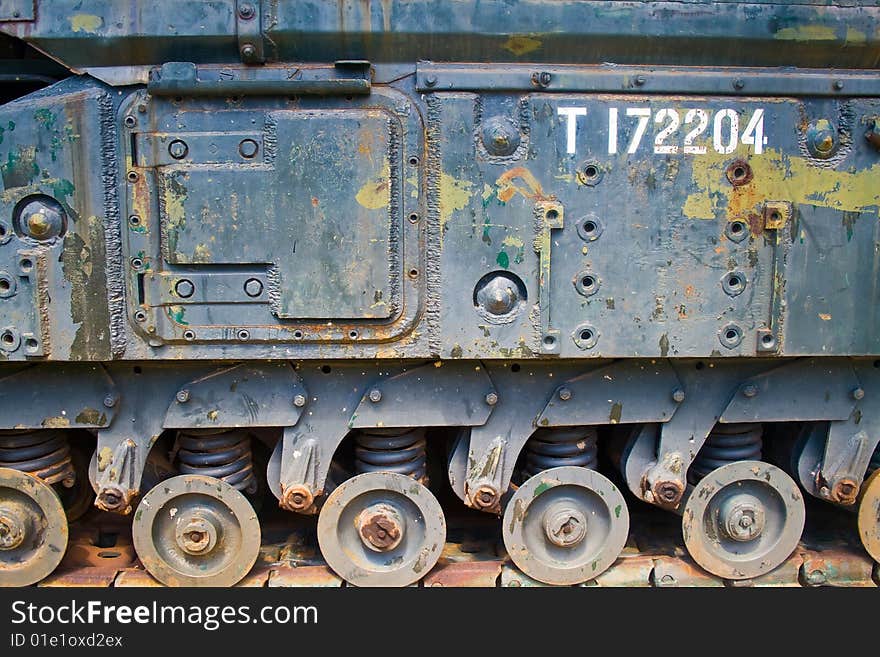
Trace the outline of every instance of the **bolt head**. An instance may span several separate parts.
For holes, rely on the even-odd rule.
[[[170,156],[175,159],[183,159],[188,153],[188,146],[183,140],[175,139],[168,144],[168,151]]]
[[[520,135],[518,127],[511,119],[505,116],[493,116],[484,121],[481,135],[483,144],[489,154],[497,156],[508,156],[513,154],[520,145]]]
[[[429,87],[433,87],[437,85],[438,80],[437,80],[436,76],[430,75],[432,76],[428,76],[425,80],[425,85]]]
[[[297,407],[302,407],[306,404],[306,400],[305,396],[301,394],[296,394],[293,399],[293,404]]]
[[[743,494],[734,495],[724,501],[719,510],[718,519],[721,531],[730,538],[736,541],[743,542],[754,540],[760,536],[764,528],[766,519],[764,506],[759,499],[751,495]]]
[[[194,292],[194,285],[190,280],[186,279],[180,279],[175,285],[175,292],[179,297],[184,298],[188,298],[192,296]]]
[[[685,398],[685,391],[679,388],[675,388],[677,389],[673,390],[672,397],[675,402],[679,403],[683,402]]]
[[[853,399],[858,400],[862,400],[865,396],[865,391],[861,387],[857,387],[852,391],[852,395]]]
[[[241,55],[244,59],[250,59],[256,56],[256,48],[251,44],[246,44],[241,47],[240,51]]]
[[[489,392],[485,397],[485,401],[487,405],[494,406],[498,401],[498,395],[494,392]]]
[[[500,496],[494,487],[489,485],[483,485],[478,487],[472,497],[474,506],[479,509],[490,509],[496,506],[500,498]]]
[[[108,395],[103,398],[103,403],[106,408],[113,408],[116,404],[118,400],[115,395]]]
[[[572,393],[570,389],[564,387],[559,389],[558,394],[559,399],[563,401],[569,401],[572,397]]]
[[[475,293],[476,305],[482,312],[495,318],[508,316],[519,308],[521,301],[521,296],[519,288],[515,281],[506,274],[500,273],[478,283]]]
[[[95,504],[100,509],[111,512],[127,512],[127,508],[129,499],[125,492],[117,486],[109,486],[99,491]]]
[[[747,384],[742,388],[742,392],[745,397],[750,398],[755,397],[758,392],[757,386],[753,384]]]
[[[239,15],[242,19],[247,20],[252,19],[255,14],[255,10],[252,4],[244,4],[239,7]]]
[[[194,556],[208,554],[216,545],[219,535],[218,529],[210,519],[197,514],[188,514],[180,517],[175,528],[175,538],[178,545],[184,552]]]
[[[186,389],[181,389],[176,394],[176,398],[177,402],[182,403],[187,403],[190,399],[190,391]]]
[[[314,502],[314,496],[310,489],[304,484],[296,484],[285,488],[280,503],[281,507],[290,511],[299,512],[305,511],[311,507]]]
[[[382,394],[380,390],[376,389],[372,389],[369,393],[368,397],[370,401],[374,403],[378,403],[382,398]]]
[[[250,278],[245,282],[244,286],[244,290],[247,296],[254,298],[260,296],[264,290],[263,285],[261,281],[255,278]]]
[[[683,485],[681,482],[669,480],[657,482],[653,487],[654,498],[660,505],[675,506],[680,501],[684,491]]]
[[[26,236],[39,241],[45,241],[59,236],[64,232],[66,225],[66,213],[60,204],[51,197],[39,196],[24,204],[18,213],[18,224],[21,230]]]

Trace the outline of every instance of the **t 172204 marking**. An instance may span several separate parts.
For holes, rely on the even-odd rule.
[[[654,124],[656,131],[653,140],[653,153],[699,155],[706,154],[709,149],[709,133],[711,124],[711,149],[720,154],[729,154],[734,152],[740,144],[751,145],[755,154],[762,154],[768,140],[764,132],[764,108],[755,108],[746,121],[737,110],[729,108],[714,110],[698,108],[679,110],[667,107],[654,110],[648,107],[609,107],[608,112],[608,154],[616,154],[623,149],[628,154],[635,154],[641,146],[650,125]],[[572,154],[576,153],[578,128],[584,124],[577,120],[582,117],[588,121],[586,107],[558,107],[558,115],[566,120],[566,152]],[[621,141],[619,133],[628,127],[629,139]],[[740,124],[746,125],[740,133]]]

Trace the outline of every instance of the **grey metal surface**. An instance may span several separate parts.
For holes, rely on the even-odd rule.
[[[880,562],[880,470],[873,473],[863,484],[863,492],[859,501],[858,516],[858,527],[861,541],[865,549],[875,561]]]
[[[407,586],[417,581],[432,568],[440,556],[446,537],[446,526],[444,514],[434,495],[426,488],[409,477],[397,473],[374,472],[358,475],[341,484],[327,499],[318,518],[318,538],[322,554],[331,568],[341,577],[355,586]],[[378,546],[367,541],[369,522],[378,513],[394,520],[394,528],[377,530],[389,532],[388,540]]]
[[[261,542],[260,524],[250,502],[232,486],[211,477],[182,475],[167,479],[147,493],[140,502],[134,517],[132,532],[135,549],[145,568],[158,580],[169,586],[231,586],[247,574],[257,559]]]
[[[528,479],[508,501],[502,522],[504,544],[513,562],[527,575],[541,582],[560,585],[571,585],[594,579],[614,563],[627,541],[629,529],[629,512],[622,493],[606,477],[589,468],[566,466],[546,470]]]

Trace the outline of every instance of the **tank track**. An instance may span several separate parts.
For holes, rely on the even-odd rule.
[[[582,586],[615,587],[823,587],[880,587],[880,564],[874,563],[853,541],[850,527],[818,509],[823,527],[808,528],[794,553],[770,574],[747,580],[725,580],[704,571],[687,556],[676,525],[666,515],[649,509],[635,517],[635,527],[619,559],[606,572]],[[38,584],[47,587],[162,587],[143,567],[136,556],[131,540],[130,527],[123,519],[94,514],[72,528],[71,539],[66,556],[57,571]],[[438,565],[413,585],[427,587],[528,587],[547,586],[523,574],[509,559],[491,518],[471,517],[451,518],[449,536]],[[264,540],[257,563],[236,586],[251,587],[342,587],[348,584],[332,571],[322,559],[314,535],[314,525],[301,521],[293,530],[285,519],[274,517],[264,527]]]

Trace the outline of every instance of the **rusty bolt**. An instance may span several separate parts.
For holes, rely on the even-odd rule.
[[[572,397],[572,393],[570,389],[564,387],[559,389],[558,394],[559,399],[563,401],[569,401]]]
[[[147,105],[144,103],[139,103],[137,107],[137,111],[140,113],[146,113],[147,111]]]
[[[176,399],[178,403],[187,403],[190,399],[190,391],[187,389],[180,389],[176,394]]]
[[[672,397],[675,402],[680,403],[685,400],[685,391],[680,388],[675,388],[672,393]]]
[[[849,506],[855,503],[860,487],[858,483],[852,478],[846,477],[835,481],[831,490],[831,496],[832,500],[840,504]]]
[[[382,398],[382,394],[380,390],[376,389],[372,389],[369,393],[368,397],[370,401],[374,403],[378,403]]]
[[[95,504],[100,509],[111,512],[119,512],[126,508],[128,504],[128,497],[122,489],[117,486],[110,486],[102,489],[98,495]]]
[[[487,405],[494,406],[498,401],[498,396],[496,392],[491,392],[485,395],[485,402]]]
[[[862,400],[865,395],[865,391],[860,386],[852,390],[852,395],[853,399],[858,400]]]
[[[817,585],[821,585],[827,583],[827,578],[823,570],[815,569],[817,570],[812,570],[806,573],[805,578],[807,584],[816,586]]]
[[[294,512],[301,512],[310,508],[314,502],[314,496],[310,489],[304,484],[298,484],[288,487],[284,490],[280,504],[281,507]]]
[[[358,515],[356,523],[359,534],[364,545],[373,551],[386,552],[392,550],[398,546],[403,539],[404,529],[403,519],[395,507],[386,503],[378,503],[366,508]]]
[[[534,72],[531,76],[531,81],[533,85],[542,88],[548,87],[552,79],[552,74],[548,72],[545,71],[541,72]]]
[[[191,555],[198,555],[210,552],[215,546],[219,537],[218,529],[212,521],[197,514],[180,516],[175,529],[175,538],[178,546],[185,552]]]
[[[247,296],[254,298],[260,296],[263,291],[263,285],[261,281],[255,278],[250,278],[245,282],[244,286],[244,290]]]
[[[756,385],[752,384],[746,384],[742,389],[742,393],[746,398],[751,398],[755,397],[758,393],[758,389]]]
[[[169,155],[173,158],[178,160],[184,158],[188,153],[188,147],[186,143],[178,138],[169,143],[168,148]]]
[[[118,401],[118,396],[112,394],[106,395],[103,400],[103,405],[107,408],[112,408],[116,405]]]
[[[254,45],[250,44],[245,44],[241,47],[240,52],[241,56],[246,60],[252,59],[256,54],[256,49]]]
[[[472,497],[474,506],[479,509],[490,509],[496,506],[500,498],[499,494],[494,487],[487,484],[485,484],[478,487]]]
[[[19,515],[8,509],[0,509],[0,550],[10,550],[17,547],[24,541],[25,535],[25,527]]]
[[[865,135],[866,140],[876,148],[880,150],[880,118],[874,117],[867,122],[869,127]]]
[[[668,480],[655,483],[653,487],[654,498],[660,504],[674,506],[678,504],[684,492],[684,488],[683,483],[675,480]]]
[[[252,4],[242,4],[239,8],[239,15],[241,19],[245,20],[249,20],[253,18],[255,14],[255,10]]]
[[[296,394],[293,399],[293,404],[297,407],[303,407],[306,402],[305,396],[301,394]]]

